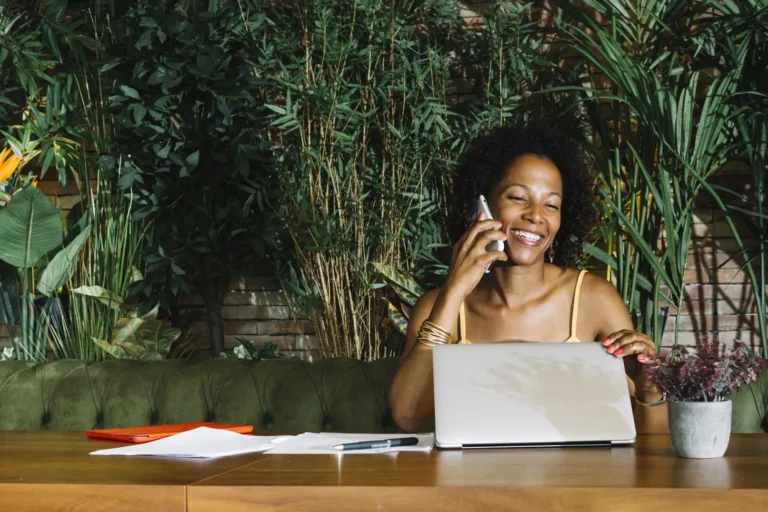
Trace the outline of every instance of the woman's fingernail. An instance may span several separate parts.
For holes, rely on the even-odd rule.
[[[603,346],[607,346],[610,342],[610,338],[607,338],[603,340],[602,343]]]
[[[477,219],[482,219],[483,215],[482,211],[481,213],[480,211],[477,216]]]
[[[608,347],[607,350],[609,353],[613,353],[616,349],[617,347],[612,345]]]
[[[642,355],[638,355],[638,360],[643,361],[647,360],[646,359],[646,356],[641,354]]]
[[[614,353],[615,356],[621,356],[623,353],[623,349],[619,348],[621,349],[616,350]]]

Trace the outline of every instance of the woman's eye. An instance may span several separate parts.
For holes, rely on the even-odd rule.
[[[520,201],[524,200],[524,198],[519,196],[506,196],[510,199],[514,201]]]
[[[547,205],[547,206],[550,210],[555,211],[559,210],[559,207],[556,205]]]

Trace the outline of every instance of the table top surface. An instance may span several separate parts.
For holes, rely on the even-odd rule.
[[[84,432],[40,431],[0,431],[0,483],[75,484],[168,485],[185,486],[248,464],[260,458],[261,454],[248,454],[207,460],[199,459],[180,459],[153,457],[91,456],[90,452],[102,449],[126,446],[123,442],[89,439]]]
[[[16,431],[0,433],[0,483],[93,484],[229,486],[238,487],[261,486],[448,486],[585,487],[724,489],[768,490],[768,434],[733,434],[725,457],[717,459],[685,459],[676,457],[668,435],[640,435],[633,446],[606,448],[555,448],[457,451],[439,450],[370,455],[356,454],[334,455],[285,455],[251,454],[207,460],[148,457],[90,456],[91,451],[123,445],[117,442],[88,439],[83,432]]]

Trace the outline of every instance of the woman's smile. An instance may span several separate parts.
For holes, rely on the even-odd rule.
[[[511,229],[510,232],[509,240],[531,247],[536,247],[542,244],[546,239],[546,237],[540,233],[531,230]]]

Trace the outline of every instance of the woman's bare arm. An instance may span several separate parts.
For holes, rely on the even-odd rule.
[[[433,372],[432,367],[432,349],[416,342],[416,338],[423,322],[427,319],[450,332],[456,341],[459,308],[463,300],[476,286],[484,275],[486,267],[493,261],[506,261],[508,257],[504,251],[486,251],[488,244],[495,240],[506,240],[508,235],[500,230],[501,222],[493,220],[483,220],[480,213],[477,220],[454,246],[451,263],[444,287],[426,293],[418,300],[409,318],[406,345],[399,369],[394,378],[390,388],[389,401],[394,421],[403,429],[409,431],[416,431],[434,410]]]
[[[416,342],[417,334],[423,322],[428,319],[451,332],[455,340],[457,340],[457,317],[462,299],[441,289],[427,291],[419,298],[409,318],[406,343],[400,366],[392,382],[389,393],[389,401],[394,422],[407,431],[416,431],[434,411],[433,371],[432,364],[432,349]]]

